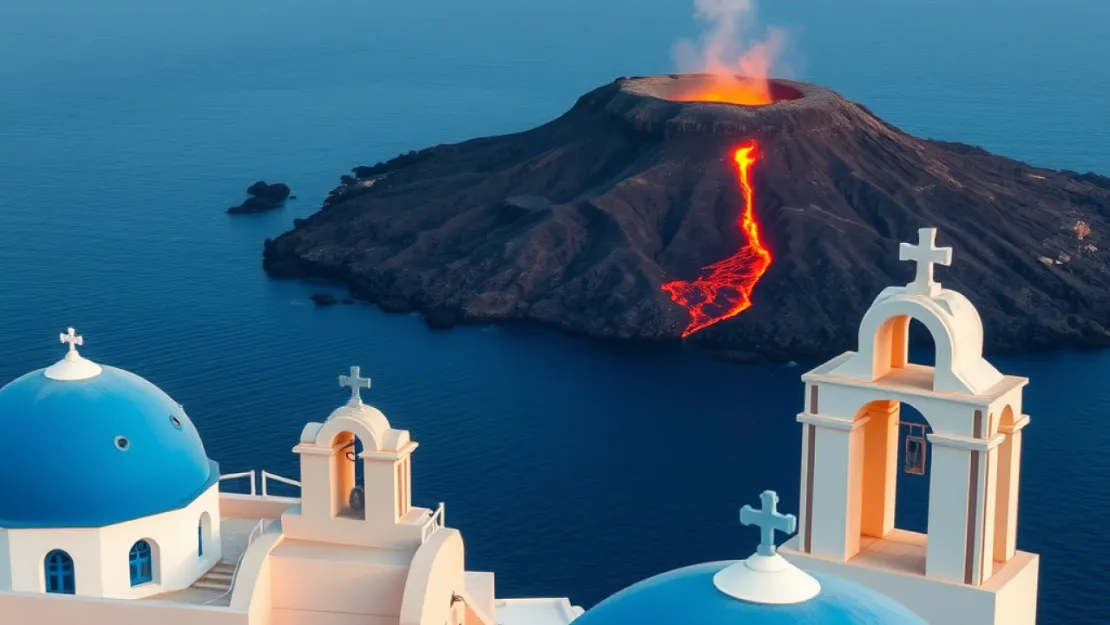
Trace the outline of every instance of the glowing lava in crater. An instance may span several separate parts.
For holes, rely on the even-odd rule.
[[[699,84],[695,88],[679,91],[670,95],[670,99],[676,101],[686,101],[715,102],[748,106],[759,106],[771,104],[777,101],[772,93],[771,84],[767,79],[740,77],[729,74],[716,74],[704,84]]]
[[[759,227],[754,214],[754,192],[750,178],[750,171],[757,158],[757,144],[752,142],[735,150],[734,158],[738,171],[744,202],[738,225],[748,240],[735,255],[703,268],[701,276],[692,282],[674,281],[661,285],[673,301],[686,309],[690,315],[690,322],[682,334],[683,338],[705,328],[738,315],[752,305],[751,294],[756,284],[766,271],[772,260],[772,255],[760,239]]]

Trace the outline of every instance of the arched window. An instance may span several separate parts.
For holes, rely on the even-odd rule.
[[[130,585],[134,587],[144,583],[151,582],[153,578],[152,571],[153,567],[152,558],[152,552],[150,544],[144,540],[139,540],[131,548],[129,554]]]
[[[206,511],[202,513],[198,522],[197,539],[197,557],[200,558],[204,556],[206,543],[210,545],[212,538],[211,515]]]
[[[46,592],[62,594],[75,594],[75,583],[74,564],[70,555],[63,550],[53,550],[46,555],[44,565]]]

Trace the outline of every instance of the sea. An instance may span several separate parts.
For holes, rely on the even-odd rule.
[[[447,503],[447,521],[466,538],[468,568],[496,572],[498,596],[566,596],[586,608],[634,581],[686,564],[749,556],[758,532],[738,525],[738,509],[768,488],[779,491],[784,511],[797,511],[803,373],[808,365],[727,365],[690,348],[597,342],[535,327],[470,327],[430,332],[419,318],[356,305],[315,308],[308,295],[337,287],[269,279],[261,269],[262,243],[318,209],[326,194],[349,169],[434,144],[527,129],[560,115],[583,93],[618,77],[674,71],[676,43],[706,32],[691,0],[98,0],[0,1],[0,381],[59,359],[58,333],[71,325],[86,337],[85,355],[141,374],[182,402],[224,472],[262,469],[296,478],[294,446],[304,422],[321,420],[347,397],[335,378],[355,364],[374,381],[366,397],[422,444],[414,459],[414,504]],[[1110,3],[1100,0],[765,0],[741,21],[739,34],[756,38],[768,24],[786,29],[782,74],[828,85],[915,135],[972,143],[1041,166],[1110,173],[1110,48],[1105,39]],[[1040,624],[1092,625],[1110,623],[1109,593],[1110,352],[1060,353],[993,360],[1005,372],[1028,378],[1018,547],[1040,553]],[[243,218],[224,214],[259,179],[290,184],[297,198],[275,212]],[[900,477],[898,525],[921,530],[927,495],[925,477]]]

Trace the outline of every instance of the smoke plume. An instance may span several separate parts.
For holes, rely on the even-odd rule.
[[[674,47],[674,56],[680,72],[711,73],[721,77],[739,75],[758,80],[765,80],[776,71],[781,71],[778,62],[786,40],[786,32],[780,28],[767,28],[760,37],[757,28],[755,0],[695,0],[695,17],[710,24],[708,30],[699,42],[683,40]]]

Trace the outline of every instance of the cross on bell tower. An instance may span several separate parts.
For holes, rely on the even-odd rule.
[[[371,379],[360,377],[360,366],[350,366],[350,375],[339,375],[339,386],[344,387],[351,388],[351,397],[349,401],[349,405],[361,405],[360,389],[364,388],[369,389],[371,385]]]
[[[941,284],[934,281],[933,274],[934,264],[950,265],[952,257],[952,248],[948,247],[939,248],[935,246],[936,228],[922,228],[918,230],[919,236],[919,241],[916,245],[907,243],[900,243],[899,250],[899,259],[903,261],[909,260],[917,263],[915,279],[906,286],[906,292],[931,297],[937,295],[941,289]]]
[[[795,533],[797,520],[794,515],[785,515],[777,512],[778,496],[776,492],[768,490],[760,494],[762,509],[757,510],[746,504],[740,511],[740,522],[746,526],[757,526],[761,531],[761,541],[756,553],[766,556],[774,555],[777,551],[774,540],[775,531],[791,534]]]

